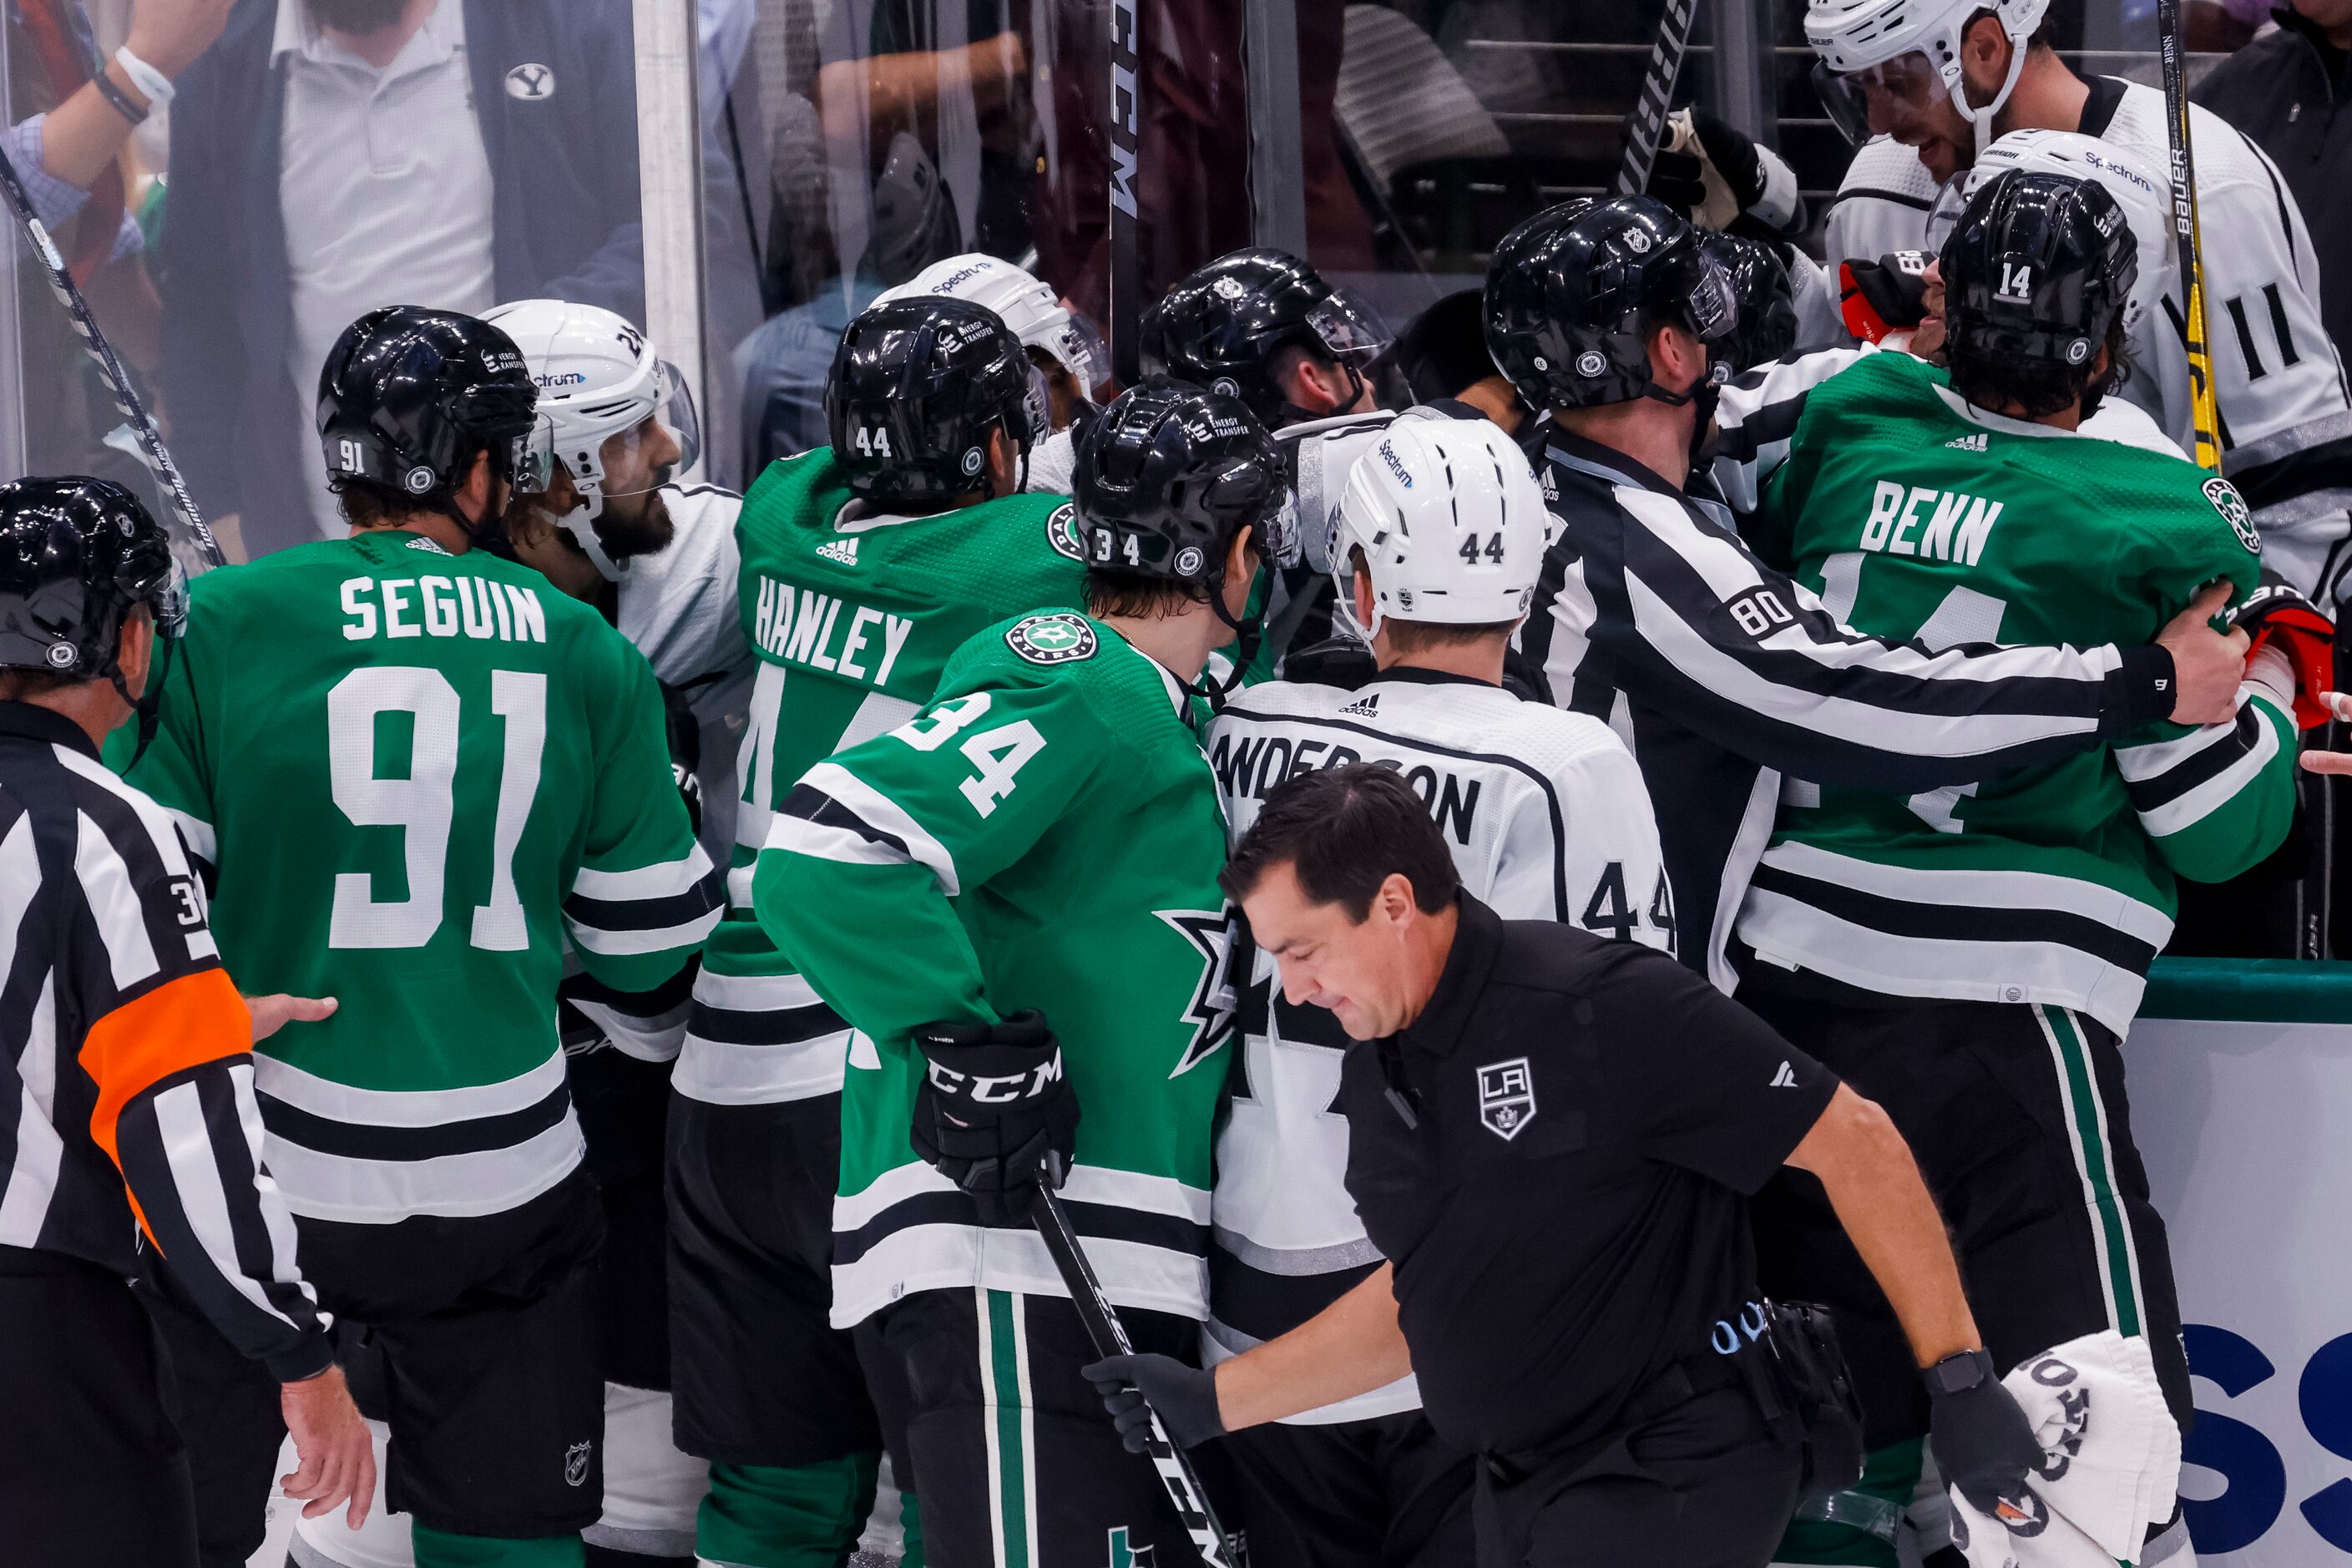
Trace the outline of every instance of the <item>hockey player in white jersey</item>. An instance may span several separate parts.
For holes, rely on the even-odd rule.
[[[2044,0],[1810,0],[1805,31],[1820,59],[1814,77],[1833,122],[1862,148],[1847,173],[1826,229],[1827,263],[1872,262],[1892,251],[1933,248],[1930,212],[1965,194],[1952,187],[1999,136],[2025,128],[2077,132],[2127,150],[2140,167],[2169,168],[2164,95],[2155,88],[2109,77],[2078,78],[2049,44]],[[2223,472],[2245,499],[2263,540],[2265,563],[2326,608],[2339,593],[2352,530],[2352,396],[2317,304],[2318,265],[2303,216],[2274,165],[2249,138],[2202,107],[2189,107]],[[2161,416],[2174,439],[2187,445],[2185,331],[2177,275],[2158,303],[2172,330],[2162,357],[2141,373],[2165,386]]]
[[[539,392],[537,444],[553,459],[547,490],[514,499],[505,520],[504,547],[569,596],[593,604],[647,658],[668,704],[672,767],[707,849],[722,856],[731,845],[735,758],[750,698],[753,663],[737,616],[736,493],[717,487],[670,482],[698,454],[695,408],[674,368],[629,321],[603,308],[536,299],[501,306],[488,314],[520,347]],[[691,968],[658,994],[611,994],[580,973],[564,981],[561,1020],[572,1093],[605,1212],[601,1277],[605,1395],[604,1516],[583,1535],[591,1568],[666,1568],[692,1562],[696,1509],[705,1492],[707,1463],[679,1453],[671,1441],[661,1174],[669,1070],[685,1023]],[[406,1517],[377,1510],[358,1532],[335,1519],[298,1521],[295,1560],[309,1568],[412,1568]]]
[[[1397,417],[1353,468],[1329,525],[1340,619],[1371,645],[1381,673],[1357,690],[1285,680],[1244,689],[1213,721],[1206,742],[1232,835],[1247,832],[1266,793],[1298,772],[1364,761],[1397,767],[1427,803],[1471,890],[1513,918],[1555,920],[1670,950],[1675,918],[1649,799],[1633,757],[1601,721],[1508,695],[1500,686],[1507,642],[1532,603],[1549,530],[1544,499],[1525,457],[1496,425],[1416,412]],[[1329,1014],[1283,1001],[1272,960],[1260,955],[1242,1015],[1245,1065],[1218,1146],[1206,1365],[1288,1331],[1356,1289],[1386,1294],[1388,1278],[1344,1188],[1347,1124],[1331,1110],[1346,1037]],[[1472,1457],[1442,1444],[1424,1419],[1410,1376],[1367,1395],[1232,1435],[1251,1561],[1261,1568],[1428,1568],[1471,1563]]]
[[[966,300],[994,311],[1024,346],[1028,357],[1045,375],[1052,432],[1031,447],[1024,489],[1031,491],[1067,495],[1075,462],[1075,440],[1080,412],[1091,409],[1109,376],[1108,349],[1084,319],[1074,314],[1048,285],[1011,262],[974,251],[936,262],[911,279],[876,297],[875,306],[898,299],[929,296]]]

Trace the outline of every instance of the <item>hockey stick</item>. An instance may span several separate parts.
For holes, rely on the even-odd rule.
[[[0,150],[0,191],[42,264],[50,289],[68,312],[76,331],[106,381],[114,402],[132,430],[142,455],[169,502],[183,567],[192,574],[225,565],[226,561],[212,531],[205,521],[119,357],[100,329],[91,310],[48,232],[38,218],[16,169],[4,150]]]
[[[2163,86],[2167,110],[2174,223],[2184,306],[2184,330],[2190,389],[2195,462],[2211,473],[2221,472],[2220,426],[2212,380],[2206,303],[2201,273],[2200,228],[2186,72],[2184,17],[2181,0],[2158,0],[2158,26]]]
[[[1623,154],[1612,194],[1622,196],[1643,192],[1664,133],[1672,92],[1688,46],[1695,16],[1696,0],[1665,0],[1664,11],[1635,104],[1625,124]]]
[[[1109,257],[1107,335],[1111,354],[1113,377],[1122,388],[1139,382],[1142,305],[1138,257],[1137,197],[1139,155],[1139,19],[1138,0],[1110,0],[1110,75],[1107,134]]]
[[[1099,1357],[1132,1354],[1132,1344],[1078,1243],[1057,1193],[1041,1186],[1033,1199],[1031,1215]],[[1171,1441],[1156,1410],[1150,1414],[1151,1443],[1149,1455],[1176,1510],[1206,1568],[1235,1568],[1236,1560],[1223,1529],[1214,1514],[1194,1467],[1183,1451]]]

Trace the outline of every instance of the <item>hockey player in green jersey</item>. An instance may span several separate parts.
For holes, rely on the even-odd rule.
[[[931,695],[949,656],[981,627],[1019,611],[1082,604],[1078,540],[1066,498],[1020,492],[1031,444],[1047,429],[1044,389],[1019,341],[990,310],[968,300],[925,296],[876,305],[850,323],[825,389],[833,445],[770,467],[745,500],[739,525],[740,625],[758,661],[743,761],[729,913],[708,944],[674,1078],[668,1156],[673,1394],[679,1446],[713,1462],[710,1491],[697,1529],[703,1559],[755,1568],[838,1563],[855,1547],[874,1497],[881,1436],[848,1335],[828,1326],[831,1217],[849,1025],[825,1005],[752,917],[751,875],[775,809],[803,773],[830,753],[906,724]]]
[[[719,876],[698,845],[671,773],[659,694],[647,662],[591,607],[556,592],[537,574],[480,549],[511,488],[544,481],[530,462],[535,391],[516,345],[493,326],[454,313],[396,306],[362,316],[339,340],[321,374],[321,445],[353,533],[208,575],[194,586],[185,640],[166,680],[154,741],[128,773],[169,809],[217,886],[212,911],[220,949],[253,989],[339,997],[334,1017],[261,1044],[253,1067],[268,1167],[295,1216],[303,1264],[324,1305],[367,1331],[351,1349],[363,1408],[390,1423],[389,1507],[410,1515],[419,1568],[535,1568],[585,1561],[578,1533],[599,1517],[603,1408],[593,1281],[601,1222],[558,1047],[555,994],[567,941],[592,974],[618,992],[651,992],[689,962],[719,913]],[[249,1441],[250,1434],[189,1433],[189,1444]]]
[[[911,1464],[921,1495],[925,1543],[941,1563],[1098,1568],[1105,1552],[1172,1563],[1192,1550],[1149,1463],[1127,1453],[1080,1372],[1094,1352],[1026,1211],[1037,1184],[1058,1184],[1102,1282],[1139,1346],[1190,1358],[1205,1312],[1211,1144],[1234,1009],[1224,901],[1214,882],[1225,851],[1214,782],[1193,732],[1193,683],[1212,651],[1239,632],[1261,546],[1278,563],[1285,481],[1275,446],[1238,401],[1155,376],[1111,405],[1081,440],[1074,485],[1087,555],[1087,614],[1040,610],[987,629],[960,649],[920,717],[807,770],[782,805],[753,883],[756,911],[822,998],[856,1029],[844,1090],[840,1195],[834,1208],[833,1321],[856,1331],[895,1458]]]
[[[1753,955],[1738,996],[1891,1114],[1914,1149],[1952,1230],[1998,1374],[2048,1351],[2110,1375],[2074,1458],[2041,1472],[2039,1513],[2106,1523],[2014,1542],[2018,1561],[2041,1567],[2140,1559],[2144,1535],[2171,1516],[2189,1391],[2164,1234],[2128,1125],[2118,1047],[2172,925],[2177,877],[2215,881],[2242,871],[2280,844],[2294,809],[2294,678],[2283,655],[2258,644],[2234,722],[2193,729],[2165,721],[2069,759],[1909,797],[1787,780],[1778,827],[1748,887],[1735,931]],[[1723,395],[1733,424],[1789,434],[1787,455],[1767,482],[1749,535],[1854,628],[1942,649],[1964,643],[2132,643],[2150,636],[2218,578],[2245,595],[2256,586],[2259,541],[2234,489],[2170,452],[2076,433],[2117,373],[2135,241],[2114,199],[2096,184],[2050,174],[2007,173],[1977,192],[1942,256],[1950,374],[1897,352],[1870,354],[1809,389],[1802,360],[1736,382]],[[1758,1204],[1765,1289],[1832,1305],[1859,1381],[1875,1455],[1864,1496],[1842,1498],[1841,1520],[1892,1519],[1915,1481],[1928,1400],[1888,1309],[1813,1185],[1786,1177]],[[1780,1553],[1783,1562],[1895,1563],[1892,1538],[1801,1520]],[[1979,1506],[1955,1501],[1972,1531],[2001,1529]]]

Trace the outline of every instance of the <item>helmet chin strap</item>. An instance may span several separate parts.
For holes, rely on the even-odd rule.
[[[538,509],[568,535],[605,581],[617,584],[625,580],[628,574],[627,563],[614,561],[606,552],[593,524],[603,510],[601,489],[593,488],[584,493],[584,505],[560,516],[547,513],[544,508]]]
[[[1967,102],[1967,82],[1964,69],[1950,85],[1948,93],[1956,111],[1972,125],[1975,156],[1981,157],[1995,139],[1994,121],[2019,81],[2028,51],[2026,40],[2011,37],[2011,58],[2003,83],[1989,104],[1979,110]]]
[[[1246,622],[1235,617],[1225,605],[1223,575],[1221,572],[1207,583],[1210,607],[1218,619],[1236,634],[1237,640],[1230,675],[1221,683],[1210,685],[1210,698],[1213,705],[1220,707],[1240,685],[1263,640],[1263,621],[1255,617]]]

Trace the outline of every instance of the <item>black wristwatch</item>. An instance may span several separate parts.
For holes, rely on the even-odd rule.
[[[1958,1394],[1997,1380],[1990,1352],[1980,1348],[1953,1352],[1921,1372],[1932,1397]]]

